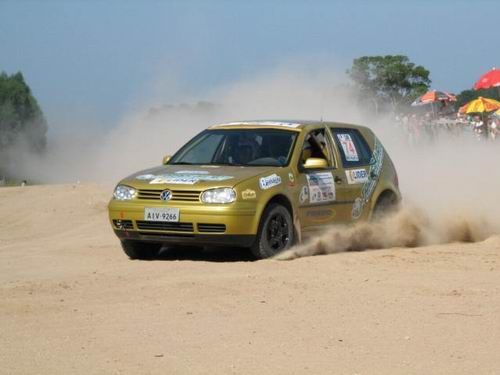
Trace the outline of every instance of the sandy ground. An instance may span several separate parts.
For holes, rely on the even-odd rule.
[[[453,244],[413,249],[391,249],[304,258],[288,262],[270,260],[251,262],[244,253],[231,251],[204,254],[191,251],[167,253],[156,261],[130,261],[124,255],[107,222],[106,205],[112,187],[92,185],[58,185],[0,189],[0,374],[358,374],[500,374],[500,236],[475,244]]]

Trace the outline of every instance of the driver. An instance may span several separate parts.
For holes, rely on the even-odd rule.
[[[239,164],[245,165],[254,160],[258,157],[259,144],[252,136],[251,134],[247,134],[243,133],[240,137],[238,141],[237,148],[235,156],[236,160]]]
[[[321,134],[315,134],[311,133],[307,135],[305,142],[304,143],[301,157],[303,165],[308,158],[320,158],[328,160],[327,154],[328,155],[326,143],[321,138]]]

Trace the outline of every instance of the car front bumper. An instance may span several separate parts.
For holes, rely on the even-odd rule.
[[[135,231],[123,230],[116,230],[115,228],[114,232],[120,240],[134,240],[138,241],[160,243],[168,245],[197,246],[222,246],[245,247],[250,247],[254,243],[256,236],[254,235],[216,235],[190,234],[182,235],[166,233],[147,233]]]
[[[120,240],[133,240],[182,245],[219,246],[239,246],[248,247],[252,245],[258,230],[259,220],[255,206],[245,202],[226,205],[189,204],[178,204],[174,206],[180,210],[179,223],[169,223],[145,221],[144,214],[145,207],[166,207],[160,203],[153,202],[149,203],[140,202],[112,200],[109,204],[109,218],[114,231]]]

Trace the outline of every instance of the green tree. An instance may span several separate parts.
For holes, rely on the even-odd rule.
[[[419,96],[425,93],[429,88],[431,81],[429,77],[430,72],[422,66],[413,64],[407,56],[399,55],[389,55],[385,56],[365,56],[354,59],[351,69],[347,71],[355,86],[358,92],[360,100],[364,103],[370,103],[377,113],[381,110],[387,110],[398,111],[402,110],[412,102]]]
[[[15,144],[16,142],[25,141],[32,151],[41,151],[45,148],[46,142],[47,123],[43,114],[36,100],[33,96],[29,87],[26,83],[21,72],[19,72],[10,76],[3,72],[0,75],[0,146],[2,149]]]
[[[13,149],[20,149],[24,151],[30,151],[39,152],[43,151],[46,145],[46,141],[47,123],[41,110],[28,85],[27,85],[21,72],[9,76],[4,71],[0,75],[0,178],[5,172],[6,166],[9,162],[9,158]]]

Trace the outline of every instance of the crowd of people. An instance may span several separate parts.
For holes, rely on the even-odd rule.
[[[415,113],[397,116],[395,119],[400,128],[404,131],[407,137],[409,144],[416,145],[425,142],[432,142],[444,137],[448,138],[452,137],[469,136],[473,137],[479,141],[491,141],[500,140],[500,116],[496,114],[473,114],[475,115],[428,113]]]

